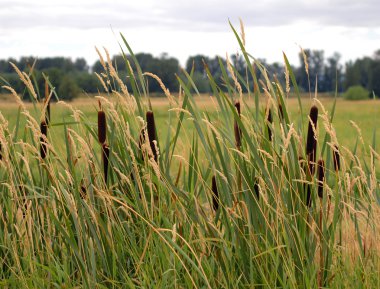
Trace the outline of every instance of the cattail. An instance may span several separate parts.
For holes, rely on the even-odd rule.
[[[256,178],[254,185],[254,190],[257,198],[259,201],[259,195],[260,197],[259,192],[259,188],[258,181]]]
[[[236,147],[239,149],[241,146],[241,139],[242,133],[237,121],[235,119],[234,124],[234,129],[235,139]],[[240,102],[238,101],[235,102],[235,107],[237,111],[239,118],[240,118],[241,113]]]
[[[154,159],[156,162],[158,157],[156,148],[154,142],[155,141],[157,141],[156,130],[155,122],[153,112],[151,111],[147,111],[146,116],[147,126],[147,130],[150,146],[153,153]]]
[[[100,110],[99,112],[98,110],[98,139],[100,144],[104,144],[106,140],[106,116],[104,111]]]
[[[338,146],[335,143],[334,147],[333,156],[334,167],[335,171],[339,171],[341,167],[340,164],[340,155]]]
[[[47,102],[45,118],[47,126],[48,124],[49,126],[50,120],[50,106],[49,89],[48,82],[46,79],[45,84],[45,101]]]
[[[40,154],[42,159],[45,159],[47,152],[47,147],[45,142],[44,137],[46,138],[47,134],[47,126],[46,121],[42,121],[40,125],[40,129],[42,136],[40,138]]]
[[[325,165],[323,159],[319,160],[317,166],[318,166],[317,169],[318,189],[318,197],[321,198],[323,197],[323,191],[325,175]]]
[[[310,117],[308,129],[307,139],[306,150],[306,154],[308,161],[309,167],[309,171],[310,175],[314,175],[314,166],[316,159],[317,142],[316,138],[315,131],[317,127],[318,111],[318,109],[314,104],[311,108],[309,117]]]
[[[216,181],[216,179],[214,175],[212,178],[212,196],[213,208],[215,212],[218,210],[219,206],[219,196]]]
[[[0,162],[2,159],[2,145],[0,141]]]
[[[272,117],[272,113],[270,108],[268,108],[267,121],[267,125],[268,137],[269,141],[272,141],[272,132],[271,127],[270,127],[273,121]]]
[[[107,182],[108,173],[109,155],[109,147],[106,143],[102,144],[102,156],[103,162],[104,180],[106,184]]]

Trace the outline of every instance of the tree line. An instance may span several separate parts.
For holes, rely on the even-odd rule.
[[[341,93],[354,86],[360,86],[367,90],[369,95],[380,95],[380,50],[376,51],[372,57],[365,57],[341,64],[341,56],[338,52],[326,58],[323,50],[313,50],[307,49],[299,54],[300,65],[291,67],[301,91],[313,91],[317,88],[319,92],[336,92]],[[56,89],[58,96],[62,99],[70,100],[81,93],[96,93],[103,90],[95,74],[105,72],[99,59],[91,67],[84,58],[73,59],[62,57],[49,57],[37,59],[30,57],[22,57],[18,60],[11,58],[4,60],[0,60],[0,85],[11,85],[20,95],[26,90],[10,62],[14,63],[20,70],[28,72],[33,71],[33,80],[38,92],[43,90],[45,80],[44,76],[48,76],[51,83]],[[200,93],[210,93],[211,89],[205,70],[205,64],[216,81],[223,86],[223,81],[233,81],[227,67],[227,59],[218,56],[212,57],[202,55],[196,55],[188,57],[184,69],[189,73],[193,68],[193,79]],[[175,92],[179,89],[176,77],[184,77],[183,72],[178,60],[164,53],[157,57],[147,53],[135,54],[143,72],[150,72],[159,76],[170,91]],[[232,55],[229,60],[236,70],[243,77],[238,80],[242,85],[243,91],[253,90],[254,81],[248,70],[246,63],[241,55]],[[279,80],[284,83],[284,77],[285,69],[282,63],[269,63],[264,59],[259,59],[269,75],[276,75]],[[111,58],[113,64],[122,79],[128,82],[126,61],[122,55],[116,55]],[[153,79],[149,79],[148,84],[149,92],[162,92],[160,85]],[[255,64],[254,69],[257,78],[264,80],[263,71]],[[129,56],[125,56],[130,60],[132,70],[137,71]],[[305,67],[305,54],[307,59],[307,74]],[[0,89],[0,93],[6,93],[5,89]]]

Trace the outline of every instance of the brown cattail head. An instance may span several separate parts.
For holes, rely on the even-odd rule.
[[[314,173],[314,166],[316,159],[317,142],[316,138],[315,131],[317,127],[318,113],[318,109],[314,104],[311,108],[309,116],[310,117],[308,129],[306,148],[306,155],[308,160],[309,168],[309,172],[312,176]]]
[[[40,129],[42,136],[40,138],[40,154],[42,159],[46,159],[45,158],[47,154],[47,148],[46,143],[44,137],[46,138],[47,134],[47,126],[46,121],[42,121],[40,125]]]
[[[2,145],[0,141],[0,162],[2,159]]]
[[[269,141],[272,141],[272,134],[271,125],[273,121],[272,116],[272,112],[270,108],[268,106],[267,117],[266,115],[267,119],[267,125],[268,137]]]
[[[157,141],[156,130],[154,115],[152,111],[147,111],[146,115],[147,127],[147,131],[150,145],[154,158],[155,161],[157,161],[157,151],[155,146],[154,141]]]
[[[255,179],[254,188],[255,193],[258,200],[259,200],[259,195],[260,197],[259,190],[258,179]]]
[[[103,143],[102,146],[102,155],[103,165],[104,179],[105,183],[107,183],[108,173],[109,155],[109,146],[107,144]]]
[[[325,176],[325,164],[323,160],[322,159],[318,161],[317,168],[318,189],[318,197],[321,198],[323,197],[323,192]]]
[[[50,98],[48,81],[46,79],[45,81],[45,102],[47,102],[46,108],[46,112],[45,116],[46,124],[49,125],[50,121]]]
[[[98,137],[99,143],[104,144],[106,140],[106,116],[104,111],[100,110],[99,112],[98,110]]]
[[[236,147],[239,149],[241,146],[241,139],[242,133],[237,121],[235,119],[234,124],[234,129],[235,139]],[[238,101],[235,102],[235,107],[237,111],[239,118],[240,118],[241,113],[240,102]]]
[[[216,181],[216,179],[214,175],[212,178],[212,194],[213,208],[215,212],[218,210],[219,206],[219,196]]]
[[[335,171],[339,171],[341,167],[340,162],[340,155],[338,146],[335,143],[334,147],[333,156],[334,167]]]

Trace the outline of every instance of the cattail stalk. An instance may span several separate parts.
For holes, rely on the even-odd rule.
[[[48,137],[47,136],[47,124],[45,120],[41,122],[40,127],[41,136],[40,139],[40,155],[42,159],[45,159],[47,154],[47,146],[44,138]]]
[[[152,111],[147,111],[146,115],[147,127],[147,131],[150,145],[154,158],[155,161],[157,161],[158,155],[154,142],[157,142],[156,129],[154,117],[154,115]]]
[[[318,109],[314,104],[311,108],[309,116],[309,122],[307,138],[306,150],[306,154],[308,161],[309,168],[309,172],[310,176],[314,175],[314,167],[316,159],[317,142],[315,132],[316,134],[318,115]]]
[[[236,146],[239,150],[241,146],[241,141],[242,135],[241,128],[239,126],[237,121],[235,119],[234,122],[234,128],[235,140]],[[238,101],[235,102],[235,107],[237,111],[239,117],[240,119],[241,111],[240,102]]]
[[[212,178],[212,198],[213,208],[215,212],[218,210],[219,206],[219,196],[216,181],[216,179],[214,175]]]
[[[105,183],[107,183],[108,175],[109,156],[109,147],[106,143],[102,144],[102,157],[103,163],[104,179]]]
[[[324,256],[323,255],[323,240],[322,229],[323,231],[322,224],[323,219],[322,202],[324,185],[325,175],[325,165],[324,161],[321,159],[318,161],[317,168],[318,192],[318,197],[320,198],[321,202],[319,213],[319,237],[320,247],[319,251],[320,255],[320,266],[318,280],[319,278],[319,285],[320,289],[322,287],[323,279]]]

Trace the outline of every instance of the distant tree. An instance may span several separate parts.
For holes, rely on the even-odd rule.
[[[375,94],[378,98],[380,95],[380,57],[377,57],[375,55],[375,58],[373,62],[372,63],[369,76],[369,90]],[[380,51],[380,50],[378,51],[379,53]],[[379,55],[380,56],[380,52]]]
[[[74,66],[77,71],[84,72],[88,72],[89,68],[89,66],[87,64],[86,60],[83,58],[77,58],[75,61]]]
[[[304,49],[304,53],[305,53],[307,57],[308,69],[308,76],[305,69],[304,57],[302,52],[299,53],[299,57],[301,66],[297,69],[296,74],[297,81],[299,86],[305,91],[309,91],[309,80],[310,82],[310,90],[313,91],[315,90],[316,80],[317,75],[318,77],[318,91],[325,91],[324,86],[323,72],[324,68],[324,50],[316,50]]]
[[[344,85],[346,90],[350,86],[359,85],[365,87],[366,89],[370,89],[369,85],[369,81],[371,72],[370,72],[372,65],[373,60],[369,57],[363,57],[365,58],[355,60],[355,62],[349,62],[346,66],[346,76]]]
[[[59,85],[58,90],[58,95],[60,99],[69,100],[71,100],[75,98],[79,95],[80,91],[80,90],[75,81],[71,76],[67,75],[65,75]]]
[[[100,61],[101,60],[97,60],[92,67],[92,72],[100,73],[104,72],[104,69]]]
[[[331,57],[327,58],[327,64],[325,65],[324,72],[324,91],[332,92],[335,91],[336,85],[338,86],[338,90],[339,92],[342,88],[342,77],[341,79],[342,71],[342,67],[339,63],[341,56],[339,53],[335,52]]]
[[[206,76],[205,74],[204,63],[202,62],[209,63],[210,60],[209,57],[208,57],[204,55],[198,54],[199,55],[191,56],[187,59],[186,66],[185,68],[187,72],[190,72],[194,65],[194,72],[197,72],[201,74],[202,75]]]

